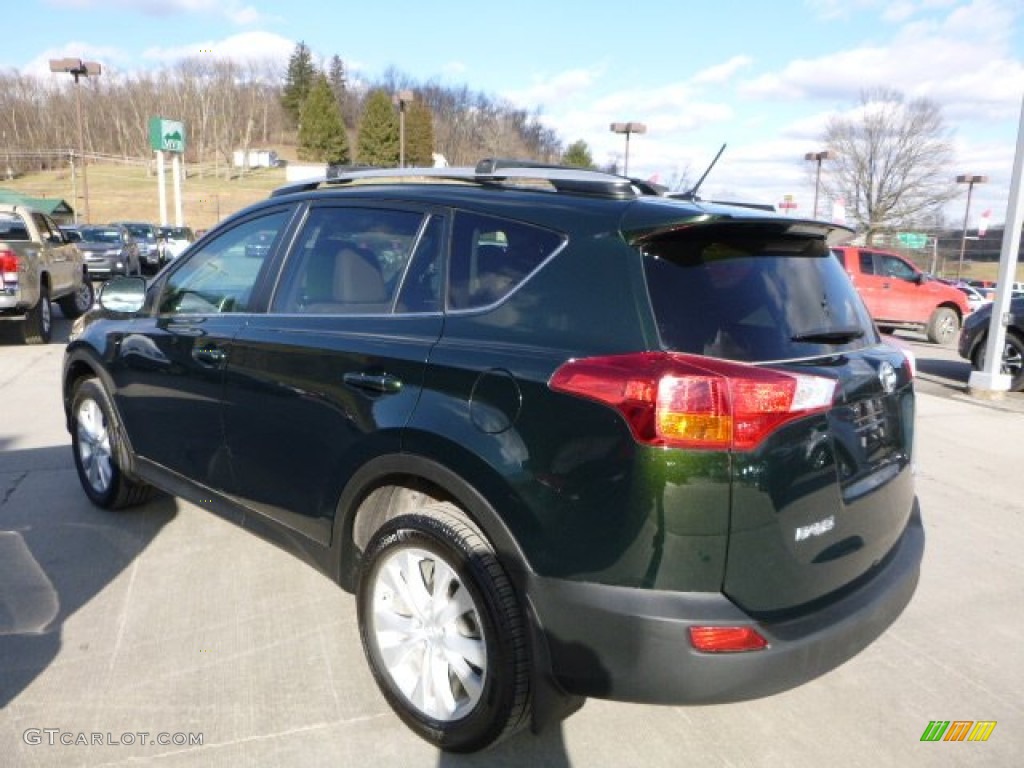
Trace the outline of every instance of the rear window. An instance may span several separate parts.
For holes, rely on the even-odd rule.
[[[112,229],[85,228],[81,230],[79,239],[83,241],[115,244],[121,242],[122,238],[120,230]]]
[[[678,233],[644,245],[644,262],[649,293],[664,348],[746,362],[761,362],[811,357],[859,348],[878,341],[871,319],[845,272],[821,240],[782,234],[775,227],[743,227],[730,226]]]
[[[19,216],[11,214],[0,214],[0,240],[17,241],[29,241],[29,233],[22,220]]]

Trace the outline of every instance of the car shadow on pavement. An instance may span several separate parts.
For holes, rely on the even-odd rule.
[[[439,752],[438,768],[497,768],[525,766],[542,766],[546,768],[570,768],[571,764],[564,739],[562,722],[545,728],[541,733],[535,735],[527,731],[514,736],[492,748],[474,754],[459,754],[444,752]]]
[[[76,611],[104,590],[123,572],[177,513],[173,498],[163,496],[128,512],[110,512],[93,507],[80,490],[68,446],[10,450],[0,438],[0,709],[5,707],[53,663],[62,650],[63,626]],[[78,648],[79,656],[84,656],[88,648]]]
[[[53,313],[53,322],[51,338],[51,343],[67,343],[69,339],[73,320],[64,318],[58,307],[54,304]],[[2,321],[0,325],[0,346],[18,346],[24,344],[20,335],[21,330],[18,323],[13,321]]]
[[[957,386],[966,387],[971,370],[971,365],[966,361],[955,361],[918,355],[917,364],[919,373],[939,378],[948,382],[950,386]]]

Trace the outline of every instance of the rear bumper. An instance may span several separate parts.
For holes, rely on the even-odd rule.
[[[917,501],[905,532],[884,566],[859,588],[817,610],[785,622],[756,622],[721,594],[663,592],[536,578],[529,583],[530,601],[549,646],[552,673],[561,688],[569,693],[617,700],[667,704],[713,704],[757,698],[793,688],[838,667],[878,638],[902,612],[916,590],[924,548],[924,533]],[[694,650],[689,641],[688,626],[753,625],[769,641],[768,649],[742,653],[705,654]]]

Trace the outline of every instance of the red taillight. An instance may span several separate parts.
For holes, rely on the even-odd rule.
[[[17,254],[9,248],[0,249],[0,281],[9,282],[16,282],[18,278],[19,262]]]
[[[707,653],[721,653],[755,651],[765,649],[768,645],[767,640],[752,627],[748,626],[705,626],[689,628],[691,643],[696,650]]]
[[[789,421],[830,407],[836,386],[835,379],[786,372],[723,360],[675,353],[650,352],[618,356],[589,358],[569,361],[555,372],[549,383],[554,390],[594,399],[614,407],[625,417],[636,439],[645,444],[675,447],[748,450],[757,446],[768,434]]]

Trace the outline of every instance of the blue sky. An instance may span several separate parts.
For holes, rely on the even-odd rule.
[[[282,73],[296,42],[302,40],[323,60],[339,54],[354,80],[377,77],[391,66],[419,81],[432,80],[489,94],[539,114],[567,144],[582,138],[600,164],[624,153],[624,138],[609,131],[610,122],[643,121],[649,132],[631,137],[629,173],[671,183],[683,175],[698,177],[724,142],[729,146],[703,186],[701,195],[776,203],[791,194],[800,214],[811,215],[814,179],[804,153],[819,150],[825,120],[854,108],[863,89],[885,86],[941,104],[957,156],[949,174],[986,174],[991,182],[974,187],[972,219],[989,209],[993,224],[1005,218],[1024,89],[1024,2],[1017,0],[720,0],[711,3],[682,0],[521,0],[498,4],[475,1],[371,0],[19,0],[17,17],[46,21],[23,25],[0,46],[0,67],[48,75],[48,58],[70,56],[100,61],[110,75],[149,68],[187,56],[211,56],[279,62]],[[954,222],[963,215],[963,201],[947,209]]]

